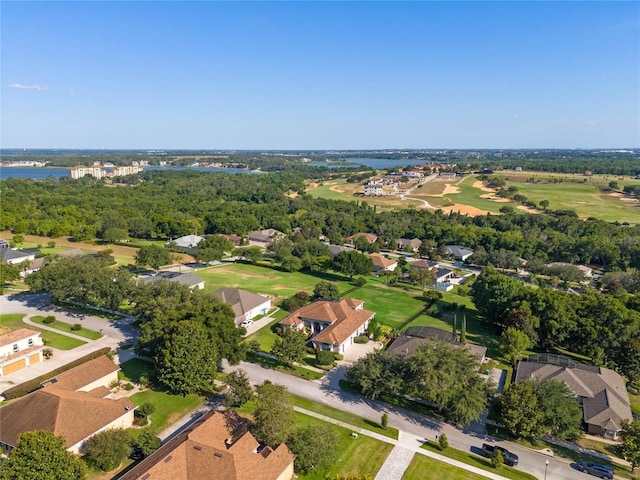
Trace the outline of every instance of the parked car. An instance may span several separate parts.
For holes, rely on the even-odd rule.
[[[584,461],[578,464],[578,469],[583,472],[604,479],[613,479],[614,477],[612,469],[608,466],[592,462]]]
[[[245,320],[240,325],[241,327],[248,328],[251,324],[252,326],[253,321],[251,320]]]
[[[481,452],[483,456],[487,458],[491,458],[499,451],[502,455],[504,459],[504,463],[509,466],[514,466],[518,464],[518,456],[504,448],[499,446],[487,444],[485,442],[482,446]]]

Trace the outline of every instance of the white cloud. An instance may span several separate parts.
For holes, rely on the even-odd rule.
[[[18,83],[14,83],[16,84],[10,84],[9,87],[12,88],[25,90],[29,90],[44,91],[48,90],[48,86],[46,85],[42,86],[37,84],[31,85],[25,85]]]

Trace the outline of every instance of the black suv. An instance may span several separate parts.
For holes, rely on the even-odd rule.
[[[604,479],[608,479],[610,480],[614,478],[612,469],[608,466],[592,462],[583,461],[578,464],[578,469],[583,472]]]

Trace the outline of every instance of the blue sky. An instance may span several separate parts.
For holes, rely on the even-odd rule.
[[[1,1],[1,147],[50,148],[371,149],[384,148],[604,148],[640,146],[640,2],[28,2]]]

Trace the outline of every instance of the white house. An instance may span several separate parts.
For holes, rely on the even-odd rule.
[[[0,260],[10,265],[14,265],[19,264],[26,261],[33,261],[37,251],[39,254],[39,250],[35,249],[27,250],[26,251],[20,250],[14,248],[10,248],[9,243],[3,240],[0,240]]]
[[[271,298],[264,295],[256,294],[248,291],[235,288],[223,287],[213,292],[213,294],[232,307],[235,315],[235,321],[236,325],[240,325],[243,321],[252,319],[259,315],[265,315],[271,308]]]
[[[453,256],[459,260],[464,261],[474,253],[473,249],[467,247],[456,245],[447,245],[445,246],[447,254]]]
[[[378,274],[382,273],[386,271],[394,271],[398,264],[396,260],[389,259],[382,255],[378,253],[373,253],[369,255],[373,262],[373,273]]]
[[[363,189],[364,187],[364,195],[367,196],[382,196],[383,194],[383,190],[382,186],[378,184],[366,183],[365,183]]]
[[[43,360],[42,351],[44,344],[39,332],[24,328],[22,328],[0,336],[0,378],[1,378],[40,362]]]
[[[172,242],[168,242],[166,246],[170,246],[173,242],[173,245],[177,248],[188,250],[196,249],[198,245],[205,238],[197,235],[188,235],[176,239]]]

